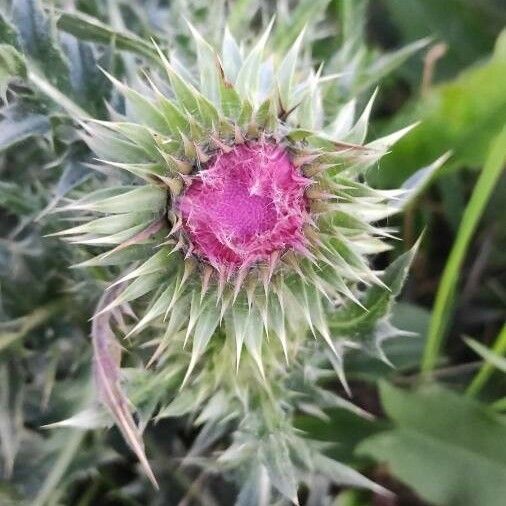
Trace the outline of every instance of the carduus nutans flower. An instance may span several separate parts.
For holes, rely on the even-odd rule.
[[[335,117],[326,117],[321,92],[340,76],[324,76],[301,56],[302,33],[285,56],[264,57],[269,29],[247,53],[226,30],[221,53],[214,49],[190,26],[197,52],[196,73],[158,48],[158,64],[141,75],[134,89],[109,76],[124,98],[125,110],[112,112],[112,121],[83,121],[83,137],[104,167],[120,169],[117,184],[101,188],[66,206],[65,210],[79,211],[86,221],[61,233],[80,244],[106,246],[110,249],[81,264],[85,266],[120,265],[124,268],[95,316],[95,329],[111,331],[103,316],[139,298],[145,307],[128,336],[141,335],[154,325],[161,334],[146,344],[154,346],[149,365],[169,362],[168,354],[191,350],[180,383],[187,386],[207,349],[212,345],[216,361],[221,354],[229,385],[241,370],[245,350],[261,381],[267,382],[273,370],[289,370],[291,361],[304,348],[299,337],[312,334],[322,343],[342,380],[342,346],[337,346],[327,323],[327,314],[347,303],[362,311],[358,288],[383,284],[368,258],[388,248],[384,241],[392,236],[392,229],[376,223],[398,210],[396,200],[403,192],[375,190],[363,182],[363,176],[409,128],[372,142],[365,142],[374,95],[356,119],[354,100],[343,105]],[[142,443],[127,431],[133,423],[124,407],[105,400],[138,455]],[[209,382],[219,385],[225,375],[223,371]],[[107,384],[112,366],[100,371]],[[103,367],[98,346],[95,362]],[[234,363],[225,362],[231,349]],[[279,348],[281,356],[269,352]]]

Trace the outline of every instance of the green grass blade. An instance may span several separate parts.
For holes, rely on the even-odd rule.
[[[460,271],[471,239],[490,196],[503,169],[506,158],[506,129],[505,127],[492,143],[485,165],[481,173],[470,200],[465,210],[457,235],[456,239],[445,267],[437,293],[429,328],[429,332],[421,367],[423,372],[428,372],[432,370],[437,362],[442,345],[453,302],[453,297]]]
[[[481,390],[491,375],[495,367],[501,367],[504,360],[502,358],[506,351],[506,325],[504,325],[494,344],[490,350],[484,346],[482,344],[470,339],[466,339],[466,343],[473,348],[473,350],[484,358],[485,362],[479,371],[475,376],[467,389],[466,394],[469,396],[476,396]]]

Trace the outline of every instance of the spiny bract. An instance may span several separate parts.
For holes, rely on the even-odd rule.
[[[274,444],[270,439],[279,418],[296,409],[321,410],[322,406],[310,406],[323,395],[316,385],[322,361],[327,356],[343,382],[342,345],[331,334],[326,315],[344,304],[354,304],[362,313],[359,286],[383,285],[367,258],[384,250],[393,230],[374,224],[399,210],[396,200],[404,191],[378,191],[365,184],[362,177],[410,127],[373,142],[365,143],[374,95],[356,120],[354,99],[342,107],[336,117],[325,117],[321,91],[340,76],[323,76],[321,67],[315,72],[306,57],[299,58],[303,33],[284,57],[263,58],[270,28],[247,53],[226,29],[220,55],[190,26],[197,51],[198,80],[174,56],[169,60],[159,47],[157,67],[143,73],[133,88],[109,76],[125,100],[125,113],[111,111],[112,121],[82,120],[82,136],[101,161],[99,170],[120,169],[120,185],[95,190],[61,209],[81,212],[85,222],[60,233],[78,244],[110,246],[110,250],[84,262],[80,266],[126,265],[126,270],[113,284],[95,316],[94,334],[104,336],[105,342],[95,342],[97,373],[114,386],[103,391],[106,403],[147,470],[141,442],[125,403],[114,400],[122,395],[117,384],[117,359],[104,366],[100,354],[116,346],[108,343],[112,332],[103,317],[146,295],[147,307],[128,335],[157,336],[143,344],[156,346],[149,365],[158,363],[163,372],[153,377],[153,405],[184,365],[182,384],[192,392],[161,411],[159,417],[201,410],[200,420],[252,418],[251,403],[256,403],[266,436],[265,451]],[[296,375],[311,374],[315,382],[313,393],[295,394],[289,370],[297,363]],[[276,440],[287,457],[300,439],[293,427]],[[307,331],[324,340],[326,352],[315,351],[306,339]],[[208,348],[213,352],[198,374],[191,374]],[[277,489],[293,500],[294,483],[288,492],[280,479]],[[251,394],[257,376],[261,387]],[[187,362],[184,348],[192,346]],[[249,434],[252,442],[261,436]],[[249,354],[241,358],[243,346]]]

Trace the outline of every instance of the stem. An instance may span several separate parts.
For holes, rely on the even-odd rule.
[[[431,372],[438,360],[453,303],[453,297],[462,265],[470,242],[489,198],[503,169],[506,157],[506,128],[504,128],[498,136],[494,139],[484,167],[480,175],[470,200],[465,210],[457,235],[456,239],[445,267],[437,293],[432,316],[429,327],[428,337],[422,361],[421,368],[423,372]]]
[[[485,361],[478,373],[475,376],[466,391],[467,395],[472,397],[477,395],[482,389],[490,377],[494,369],[494,365],[488,361]],[[495,342],[491,349],[492,352],[502,357],[506,350],[506,325],[504,325]]]

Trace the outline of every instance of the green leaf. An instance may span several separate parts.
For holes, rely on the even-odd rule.
[[[94,113],[95,116],[102,117],[105,115],[105,101],[109,98],[112,87],[110,83],[99,69],[98,62],[91,44],[78,40],[72,36],[67,34],[63,34],[62,39],[62,44],[69,61],[69,75],[74,96],[78,104],[87,110]]]
[[[501,372],[506,372],[506,359],[502,356],[475,340],[467,338],[465,341],[474,351],[488,362],[492,366],[497,367]],[[503,336],[506,336],[506,326],[502,331],[498,339],[498,345],[493,348],[499,348],[498,352],[503,352],[506,348],[506,338]]]
[[[417,251],[418,243],[413,248],[396,259],[385,271],[382,277],[383,285],[375,285],[368,289],[361,301],[364,308],[355,305],[349,304],[329,315],[329,326],[332,332],[337,335],[352,335],[365,332],[373,328],[377,321],[389,314],[393,299],[399,294],[412,261]]]
[[[386,462],[394,475],[413,489],[423,498],[433,504],[444,506],[502,506],[506,493],[506,426],[503,420],[475,401],[458,395],[435,385],[427,385],[414,392],[407,392],[382,382],[380,390],[382,403],[387,414],[395,423],[395,429],[374,436],[362,443],[358,450],[359,454],[370,456],[379,462]]]
[[[36,135],[44,135],[49,131],[50,127],[49,119],[45,115],[29,112],[26,108],[19,105],[15,105],[2,108],[0,113],[3,117],[0,121],[0,152],[5,150],[11,146]]]
[[[503,171],[506,158],[506,127],[497,137],[491,146],[487,161],[479,178],[461,221],[456,239],[445,267],[437,293],[432,316],[427,344],[422,363],[422,370],[429,371],[435,366],[444,337],[448,322],[448,316],[453,303],[454,294],[458,282],[460,270],[465,258],[468,248],[481,216],[499,177]]]
[[[390,339],[383,343],[382,348],[383,352],[392,366],[361,350],[350,350],[346,355],[346,375],[352,381],[356,379],[369,382],[376,382],[382,378],[393,377],[404,372],[408,373],[418,369],[424,349],[430,317],[430,312],[421,306],[403,302],[398,302],[393,305],[390,321],[394,327],[410,333],[411,337],[407,339]]]
[[[410,122],[421,120],[421,124],[396,144],[391,153],[382,160],[382,170],[371,176],[370,180],[385,187],[398,186],[419,167],[427,165],[443,153],[452,150],[452,157],[445,170],[464,166],[471,167],[480,167],[486,159],[490,142],[502,129],[506,115],[506,81],[503,77],[506,73],[506,52],[500,48],[506,43],[506,30],[498,39],[497,48],[493,56],[483,64],[469,68],[452,81],[435,87],[425,96],[410,104],[396,116],[393,123],[387,126],[389,130],[394,130]]]
[[[276,434],[270,434],[267,441],[262,446],[261,458],[268,472],[269,478],[275,488],[288,499],[298,505],[297,492],[297,482],[293,465],[290,456],[288,447],[283,437]]]
[[[295,40],[307,24],[315,24],[324,13],[330,0],[303,0],[298,2],[288,18],[280,15],[273,38],[273,47],[280,53],[282,53],[293,44]]]
[[[442,2],[438,0],[386,0],[384,3],[394,24],[406,41],[416,39],[430,35],[446,43],[448,47],[447,53],[438,70],[447,75],[454,73],[464,66],[471,64],[488,53],[493,46],[495,34],[506,24],[506,13],[500,1],[494,0],[465,1],[461,0],[446,0]],[[415,77],[419,78],[419,71]]]
[[[53,27],[49,19],[44,12],[39,0],[17,0],[13,6],[12,16],[20,35],[21,45],[28,58],[46,77],[52,85],[62,92],[67,93],[71,91],[68,62],[57,42]]]
[[[9,22],[0,10],[0,43],[8,44],[20,50],[19,37],[15,27]]]
[[[493,372],[494,367],[505,373],[506,373],[506,358],[504,358],[506,351],[506,324],[502,329],[491,350],[482,344],[472,339],[465,339],[465,342],[478,354],[487,361],[473,379],[467,390],[467,394],[471,396],[476,395],[483,387]]]
[[[331,444],[330,448],[325,452],[328,456],[340,462],[347,464],[355,464],[357,460],[353,453],[358,444],[365,439],[389,427],[385,423],[359,416],[345,409],[335,408],[324,412],[329,417],[325,420],[307,415],[297,417],[296,422],[296,427],[304,432],[306,438],[322,441]]]
[[[119,49],[132,52],[148,58],[157,62],[156,52],[153,46],[136,35],[126,32],[120,32],[115,30],[110,26],[91,16],[78,12],[59,12],[57,19],[57,27],[61,30],[71,34],[79,39],[109,45],[113,44]]]
[[[6,91],[10,80],[14,77],[26,78],[26,65],[23,56],[19,53],[15,47],[5,44],[0,44],[0,97],[5,102],[7,101],[6,96]]]
[[[90,194],[84,199],[72,206],[73,209],[80,209],[105,213],[121,214],[130,212],[133,208],[137,212],[150,211],[162,209],[166,198],[165,192],[161,189],[154,186],[145,185],[136,187],[130,191],[126,191],[129,187],[119,189],[115,188],[98,190]],[[103,193],[108,194],[109,190],[119,194],[102,198]]]

